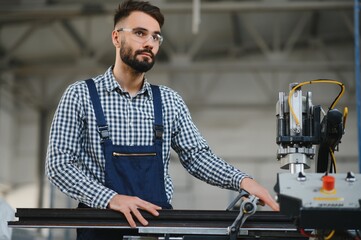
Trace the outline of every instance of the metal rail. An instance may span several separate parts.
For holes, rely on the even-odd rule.
[[[199,235],[225,236],[229,235],[228,230],[239,213],[239,211],[213,211],[203,210],[199,211],[189,210],[161,210],[159,216],[155,217],[146,212],[142,212],[143,216],[149,221],[149,226],[141,226],[138,222],[138,227],[134,228],[130,228],[123,214],[107,209],[85,209],[17,209],[16,215],[18,221],[9,222],[9,227],[16,228],[115,228],[129,235],[155,235],[160,236],[167,234],[174,236]],[[277,212],[260,211],[249,217],[239,231],[238,236],[258,237],[262,236],[303,238],[293,223],[292,219]]]

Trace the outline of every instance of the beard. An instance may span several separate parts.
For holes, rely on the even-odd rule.
[[[125,42],[123,42],[121,47],[120,50],[120,56],[123,62],[130,66],[133,70],[137,72],[142,73],[149,71],[153,66],[155,62],[155,57],[152,51],[148,49],[138,50],[133,53],[135,54],[132,54],[132,49],[125,44]],[[150,55],[151,59],[148,57],[141,58],[143,59],[138,61],[137,56],[143,53],[146,53]]]

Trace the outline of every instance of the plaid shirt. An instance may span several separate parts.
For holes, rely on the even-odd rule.
[[[105,175],[104,171],[105,161],[100,142],[100,137],[97,131],[96,121],[87,86],[84,81],[78,81],[67,88],[59,104],[52,123],[46,162],[46,172],[49,180],[68,196],[94,208],[106,208],[110,200],[116,193],[103,185]],[[210,149],[207,143],[192,121],[189,111],[181,97],[174,91],[167,87],[160,86],[162,102],[164,134],[163,135],[163,147],[164,177],[167,199],[171,202],[173,191],[173,186],[168,171],[170,159],[171,147],[177,153],[182,164],[190,174],[210,184],[233,190],[239,190],[240,182],[246,175],[216,156]],[[149,83],[145,80],[142,88],[136,96],[132,97],[122,89],[113,76],[112,66],[104,74],[94,78],[110,133],[110,137],[115,145],[143,146],[153,144],[153,127],[154,118],[153,111],[152,94]]]

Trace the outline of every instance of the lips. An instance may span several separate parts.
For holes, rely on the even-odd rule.
[[[148,57],[152,59],[154,58],[154,54],[152,52],[146,51],[139,51],[138,50],[137,55],[145,56]]]
[[[142,53],[139,55],[147,56],[151,58],[152,58],[152,55],[148,53]]]

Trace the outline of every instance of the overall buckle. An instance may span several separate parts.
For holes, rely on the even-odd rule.
[[[97,130],[102,140],[103,141],[107,139],[109,139],[110,135],[108,128],[108,126],[106,125],[104,126],[98,126],[98,129]]]
[[[154,125],[155,138],[158,139],[162,139],[163,133],[163,126],[161,125]]]

